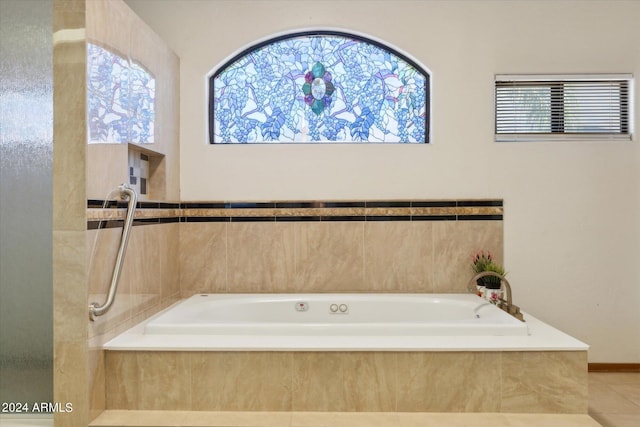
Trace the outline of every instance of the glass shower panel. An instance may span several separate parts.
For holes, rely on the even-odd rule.
[[[0,0],[0,114],[0,401],[30,403],[53,401],[52,256],[52,155],[53,109],[52,86],[52,0]]]

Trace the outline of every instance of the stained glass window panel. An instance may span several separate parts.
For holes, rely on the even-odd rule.
[[[87,82],[88,138],[90,143],[154,143],[155,96],[155,78],[141,66],[116,53],[112,52],[92,43],[87,43]]]
[[[302,143],[333,142],[428,143],[429,109],[429,75],[410,59],[376,42],[357,36],[334,32],[296,34],[278,38],[251,48],[231,60],[210,77],[210,143]]]

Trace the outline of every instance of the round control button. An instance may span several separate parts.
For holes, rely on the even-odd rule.
[[[338,311],[339,308],[337,304],[331,304],[330,309],[330,311],[334,313]]]
[[[348,310],[348,306],[345,304],[341,304],[339,307],[340,312],[344,312],[343,313],[347,311]]]

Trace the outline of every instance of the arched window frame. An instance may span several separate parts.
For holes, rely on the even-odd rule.
[[[207,97],[208,138],[209,144],[226,144],[226,142],[213,140],[215,136],[214,127],[215,93],[214,80],[230,66],[247,55],[264,47],[284,40],[307,36],[334,36],[352,39],[372,45],[385,51],[397,57],[412,67],[424,77],[425,83],[424,132],[424,141],[399,141],[391,143],[431,143],[431,72],[417,61],[405,53],[387,43],[377,40],[369,36],[341,30],[325,29],[315,29],[290,32],[269,37],[252,44],[232,55],[209,73],[206,79],[208,98]],[[312,143],[349,143],[357,141],[341,141],[316,141]],[[262,141],[258,143],[280,143],[283,141]],[[376,141],[362,141],[367,144]],[[306,143],[299,141],[291,141],[295,143]]]

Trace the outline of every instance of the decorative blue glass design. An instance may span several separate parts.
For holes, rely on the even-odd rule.
[[[154,143],[155,94],[155,78],[141,66],[119,55],[92,43],[87,43],[87,82],[88,138],[90,143]]]
[[[232,59],[210,77],[209,121],[210,143],[256,143],[285,142],[298,143],[331,142],[428,143],[429,129],[429,74],[408,58],[374,41],[350,34],[335,32],[314,32],[293,34],[273,39],[248,49]]]

